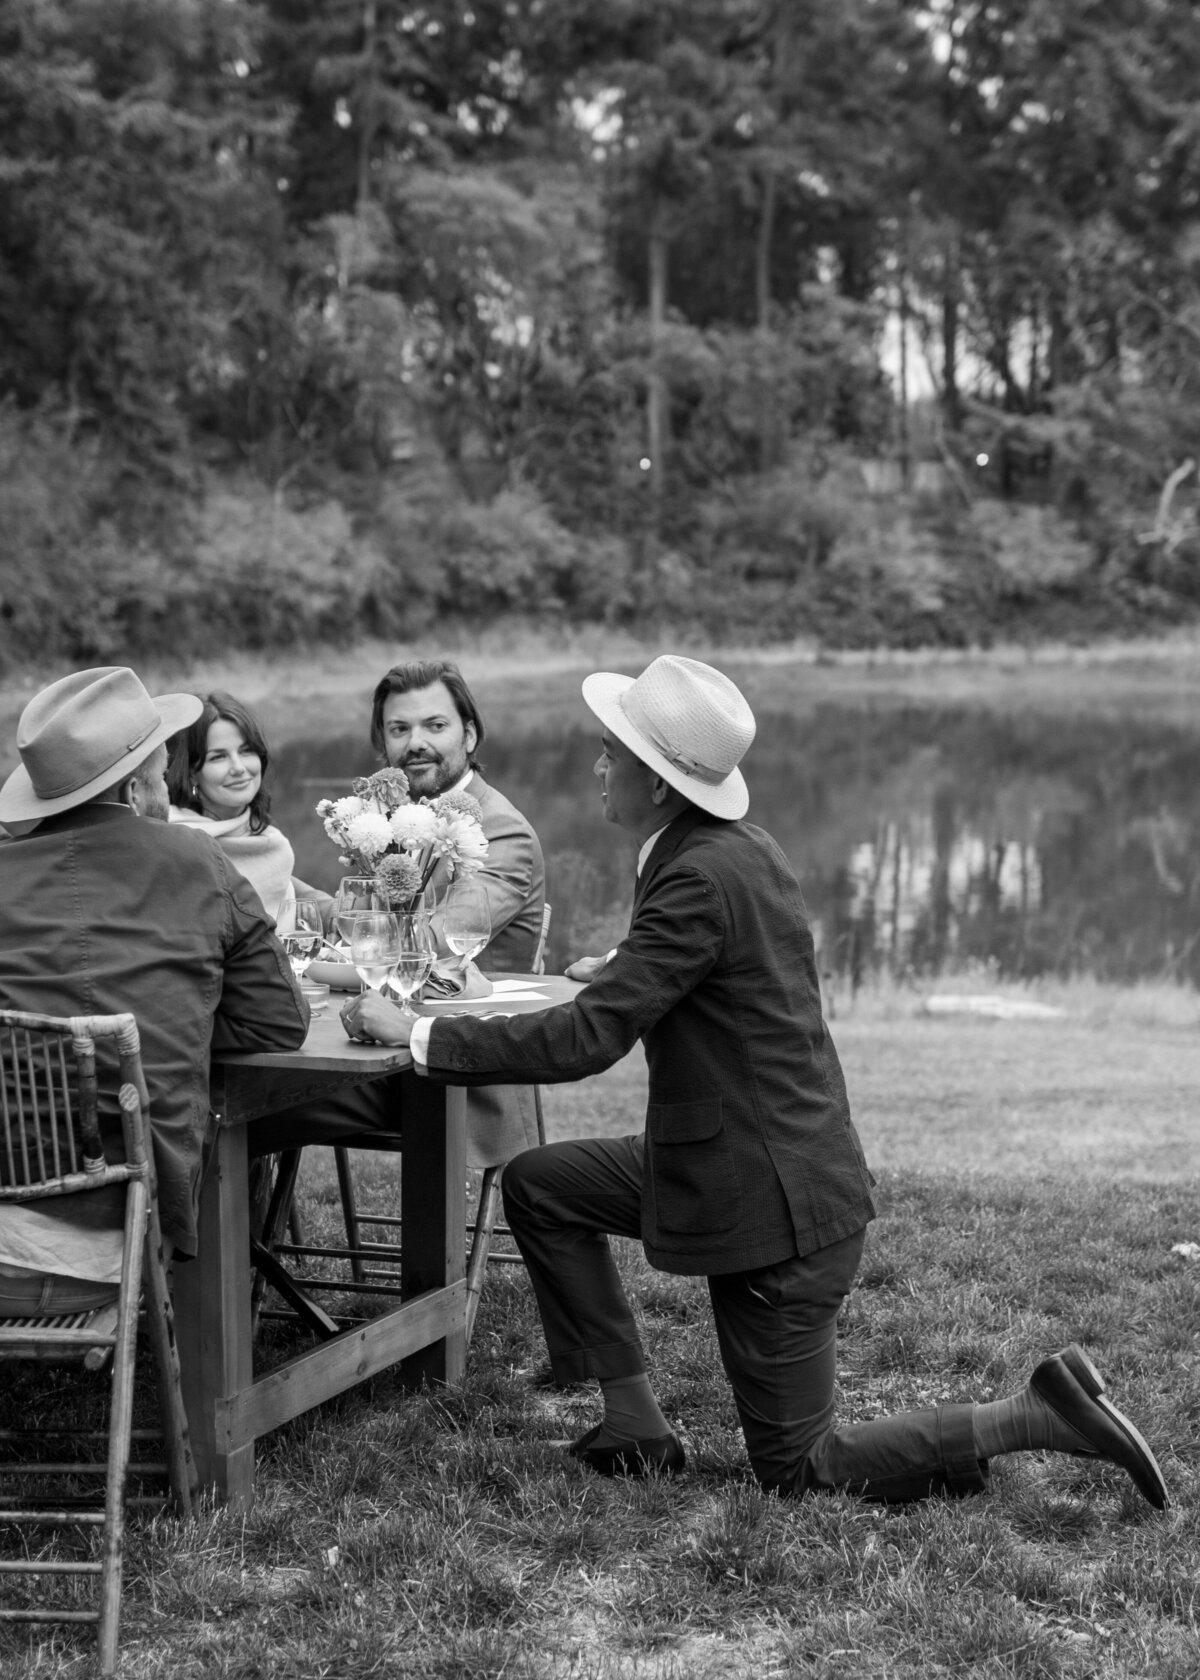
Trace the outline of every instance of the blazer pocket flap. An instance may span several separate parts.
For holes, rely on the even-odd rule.
[[[722,1104],[720,1098],[666,1105],[651,1105],[648,1120],[656,1142],[663,1145],[685,1145],[703,1142],[714,1137],[722,1128]]]

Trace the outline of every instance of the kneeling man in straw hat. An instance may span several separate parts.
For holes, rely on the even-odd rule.
[[[763,1488],[791,1495],[835,1487],[893,1501],[984,1489],[989,1457],[1018,1450],[1046,1449],[1107,1459],[1125,1470],[1152,1505],[1165,1507],[1168,1495],[1155,1458],[1135,1427],[1106,1400],[1100,1374],[1075,1344],[1042,1360],[1021,1392],[997,1403],[945,1405],[846,1426],[834,1417],[836,1322],[863,1250],[874,1185],[851,1121],[841,1067],[821,1013],[811,933],[796,876],[771,836],[744,821],[749,796],[738,766],[756,731],[749,705],[725,675],[692,659],[666,655],[635,679],[602,672],[585,679],[583,697],[600,721],[602,750],[596,766],[605,816],[640,842],[630,931],[608,959],[587,959],[566,972],[589,983],[572,1002],[536,1014],[501,1019],[425,1018],[410,1029],[414,1061],[428,1077],[457,1084],[574,1081],[608,1068],[642,1039],[650,1074],[645,1132],[621,1139],[585,1139],[530,1149],[504,1169],[504,1205],[536,1292],[555,1378],[563,1385],[598,1378],[604,1401],[603,1420],[572,1446],[572,1454],[601,1475],[673,1474],[684,1468],[684,1450],[655,1402],[634,1320],[610,1252],[608,1236],[640,1237],[651,1265],[667,1272],[706,1276],[725,1371],[732,1385],[753,1470]],[[373,992],[346,1004],[346,1030],[393,1044],[410,1042],[409,1023]]]
[[[199,717],[203,702],[191,693],[151,697],[132,669],[97,668],[68,675],[33,697],[21,716],[16,739],[21,762],[0,788],[0,822],[20,828],[20,837],[0,840],[0,1007],[58,1016],[134,1014],[147,1086],[161,1225],[166,1245],[184,1259],[196,1253],[198,1195],[209,1116],[209,1062],[211,1049],[292,1049],[304,1042],[309,1014],[260,898],[215,842],[196,830],[168,823],[167,740]],[[89,1310],[117,1297],[122,1233],[115,1225],[102,1242],[78,1236],[72,1224],[79,1198],[67,1197],[0,1206],[0,1313]],[[104,1079],[101,1065],[100,1118],[103,1139],[121,1137],[114,1081]],[[109,1211],[119,1221],[121,1202],[116,1193]]]

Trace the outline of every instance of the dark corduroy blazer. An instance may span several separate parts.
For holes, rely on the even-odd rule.
[[[641,1038],[650,1069],[641,1235],[651,1264],[672,1273],[707,1274],[746,1270],[813,1251],[859,1231],[874,1214],[870,1176],[850,1116],[841,1066],[821,1014],[813,945],[798,881],[772,837],[748,823],[718,820],[691,807],[658,837],[638,883],[630,932],[610,961],[573,1002],[539,1014],[492,1021],[439,1018],[430,1030],[429,1075],[467,1085],[497,1080],[546,1083],[575,1080],[610,1067]]]

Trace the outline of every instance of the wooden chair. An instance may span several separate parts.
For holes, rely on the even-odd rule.
[[[187,1437],[172,1308],[163,1258],[148,1134],[148,1098],[141,1065],[137,1026],[131,1014],[65,1019],[0,1009],[0,1222],[11,1205],[58,1196],[85,1199],[110,1185],[123,1188],[124,1230],[120,1280],[115,1304],[71,1315],[37,1313],[0,1320],[0,1360],[81,1361],[94,1371],[112,1359],[106,1458],[62,1462],[61,1442],[88,1432],[39,1422],[38,1428],[1,1430],[0,1530],[25,1536],[22,1557],[0,1556],[0,1575],[29,1577],[73,1575],[99,1577],[98,1604],[86,1609],[38,1603],[22,1608],[0,1607],[0,1617],[20,1622],[97,1622],[101,1675],[115,1671],[121,1596],[127,1475],[166,1475],[180,1513],[190,1515],[199,1484]],[[131,1465],[135,1364],[142,1295],[147,1336],[157,1367],[165,1462]],[[106,1163],[99,1133],[97,1043],[114,1045],[124,1161]],[[100,1531],[99,1561],[28,1553],[35,1529],[74,1526]],[[63,1492],[61,1478],[69,1477],[69,1488],[90,1490],[101,1473],[104,1491]],[[47,1453],[46,1439],[60,1446]]]
[[[311,1288],[335,1288],[348,1294],[393,1294],[398,1287],[395,1270],[401,1253],[394,1239],[402,1223],[396,1215],[365,1213],[358,1207],[351,1155],[357,1149],[402,1154],[402,1134],[372,1131],[334,1147],[346,1246],[335,1248],[282,1240],[291,1217],[302,1152],[297,1150],[281,1153],[260,1241],[253,1246],[256,1265],[255,1308],[257,1312],[268,1281],[287,1302],[291,1310],[321,1336],[336,1333],[339,1325],[311,1300]],[[475,1213],[466,1228],[468,1238],[466,1335],[470,1343],[488,1264],[522,1264],[520,1253],[493,1248],[494,1238],[512,1238],[508,1227],[500,1222],[502,1165],[484,1169]],[[322,1258],[349,1262],[350,1277],[334,1284],[313,1276],[292,1276],[280,1262],[279,1255],[291,1258]],[[545,903],[531,973],[543,974],[551,914],[551,904]],[[540,1087],[533,1088],[539,1144],[546,1140]],[[364,1228],[392,1233],[393,1241],[381,1241],[364,1234]]]

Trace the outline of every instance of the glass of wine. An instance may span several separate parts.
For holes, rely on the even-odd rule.
[[[492,930],[489,901],[484,887],[472,877],[455,882],[449,889],[442,914],[442,937],[449,950],[461,958],[459,968],[464,974],[470,962],[489,942]]]
[[[390,988],[400,996],[400,1012],[410,1019],[416,1018],[410,1000],[424,983],[432,970],[436,957],[436,941],[427,913],[402,914],[398,917],[400,952],[391,976]]]
[[[324,940],[323,922],[319,904],[312,899],[297,899],[291,909],[288,928],[279,936],[297,979],[301,979],[320,951]]]
[[[373,876],[349,876],[341,879],[334,899],[333,918],[343,945],[351,946],[353,920],[360,912],[384,912],[387,908],[386,902],[377,890]]]
[[[386,912],[361,912],[354,915],[350,927],[350,950],[351,960],[365,989],[381,990],[401,954],[399,923],[396,915]]]

